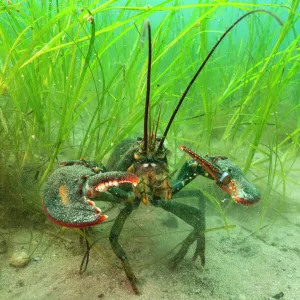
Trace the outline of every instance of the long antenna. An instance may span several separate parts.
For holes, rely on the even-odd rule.
[[[146,98],[145,104],[144,121],[144,142],[142,150],[146,152],[148,148],[148,124],[149,114],[150,98],[150,94],[151,74],[152,54],[152,49],[151,32],[151,28],[149,19],[145,20],[144,25],[141,44],[143,46],[144,42],[144,38],[146,31],[147,28],[148,30],[148,62],[147,77]]]
[[[210,58],[213,53],[221,42],[230,31],[241,21],[246,17],[254,13],[262,12],[270,15],[276,19],[281,26],[283,26],[283,23],[277,15],[269,11],[261,9],[262,10],[258,10],[250,11],[245,14],[236,20],[223,34],[215,44],[195,74],[182,95],[169,121],[166,128],[159,145],[157,149],[161,149],[162,147],[171,125],[182,103],[190,89],[193,84],[204,67]]]
[[[162,109],[162,103],[161,103],[159,108],[158,115],[155,128],[154,133],[154,138],[156,141],[157,136],[158,128],[159,123]]]

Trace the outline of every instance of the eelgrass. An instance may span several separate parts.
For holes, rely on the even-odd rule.
[[[179,1],[165,1],[151,8],[137,5],[134,1],[129,1],[123,6],[118,5],[118,1],[108,1],[98,6],[92,1],[85,1],[85,8],[80,8],[71,1],[50,4],[24,1],[17,5],[9,5],[0,1],[0,55],[2,59],[0,63],[0,125],[4,134],[3,138],[11,141],[11,148],[5,155],[8,161],[13,161],[21,168],[38,160],[43,166],[39,182],[41,186],[57,159],[76,159],[80,157],[102,160],[122,138],[141,136],[146,76],[146,50],[140,47],[141,25],[148,16],[154,22],[151,107],[153,117],[157,113],[159,105],[164,103],[159,130],[163,131],[183,90],[215,41],[232,21],[244,11],[263,8],[282,15],[284,24],[282,28],[268,16],[258,14],[250,17],[227,37],[213,56],[193,86],[171,128],[167,141],[174,154],[174,160],[169,163],[175,168],[181,159],[176,151],[179,144],[186,144],[194,149],[214,154],[235,155],[237,149],[244,148],[244,153],[240,160],[246,171],[250,169],[266,179],[265,198],[270,195],[276,182],[289,180],[285,165],[290,153],[296,154],[299,147],[300,121],[287,133],[285,123],[299,113],[299,35],[295,26],[299,16],[297,9],[300,1],[294,1],[289,5],[223,2],[210,2],[186,5]],[[283,94],[293,95],[288,111],[278,110],[284,101]],[[226,148],[214,153],[214,143],[216,139],[222,140]],[[282,132],[288,134],[282,139]],[[154,19],[159,15],[160,21]]]

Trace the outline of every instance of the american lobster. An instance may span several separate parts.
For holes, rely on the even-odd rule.
[[[189,90],[215,50],[227,34],[244,18],[254,13],[261,12],[269,14],[279,22],[278,17],[269,11],[261,10],[248,12],[235,21],[223,34],[213,47],[195,74],[182,95],[161,137],[157,137],[159,116],[156,123],[156,127],[149,133],[150,88],[152,55],[151,34],[150,22],[146,20],[143,33],[148,32],[148,62],[146,96],[144,118],[144,136],[136,139],[126,139],[120,142],[113,152],[105,167],[99,162],[80,160],[63,162],[48,178],[45,184],[43,202],[43,207],[46,214],[52,221],[62,226],[81,228],[99,224],[106,220],[107,216],[101,214],[101,210],[96,207],[94,200],[98,200],[124,204],[111,229],[109,240],[113,250],[119,259],[135,293],[139,294],[136,277],[130,265],[126,253],[120,244],[119,239],[124,223],[133,210],[137,209],[141,202],[161,208],[175,215],[193,227],[193,229],[182,243],[180,249],[170,262],[170,267],[175,267],[185,256],[191,245],[196,241],[196,247],[193,257],[193,261],[200,257],[201,265],[205,265],[205,204],[201,191],[181,190],[199,175],[212,179],[220,188],[230,195],[234,201],[246,205],[250,205],[259,201],[260,193],[256,186],[245,177],[240,167],[226,157],[222,156],[201,156],[185,146],[180,146],[181,150],[188,154],[192,159],[185,162],[175,177],[171,179],[164,143],[171,125]],[[200,204],[199,208],[173,201],[174,198],[191,196],[198,196]]]

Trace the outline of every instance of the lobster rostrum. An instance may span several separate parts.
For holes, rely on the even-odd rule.
[[[144,26],[144,36],[147,30],[148,42],[148,61],[146,95],[144,118],[144,136],[140,138],[123,140],[116,146],[105,167],[101,164],[91,161],[67,161],[51,175],[45,183],[44,198],[44,209],[47,216],[56,223],[63,226],[82,228],[102,223],[107,217],[103,215],[91,199],[114,203],[120,203],[124,205],[112,226],[109,239],[113,250],[119,259],[135,293],[139,295],[138,282],[129,263],[126,253],[119,242],[120,235],[126,220],[133,210],[137,209],[141,202],[161,208],[175,215],[193,227],[193,229],[182,243],[180,249],[170,261],[170,267],[174,268],[184,258],[192,244],[196,241],[196,246],[193,258],[194,262],[199,256],[203,266],[205,262],[205,203],[203,195],[200,190],[182,190],[185,186],[199,175],[212,179],[223,190],[230,195],[235,201],[245,205],[256,203],[260,198],[260,193],[253,183],[247,180],[239,167],[224,156],[201,156],[184,146],[180,148],[192,157],[192,160],[186,161],[172,181],[169,172],[166,149],[164,143],[171,125],[189,90],[215,50],[227,34],[242,20],[249,15],[258,12],[266,13],[272,16],[281,24],[279,18],[271,12],[263,10],[257,10],[248,12],[235,21],[224,33],[213,47],[195,74],[182,95],[171,117],[161,138],[157,137],[161,108],[156,122],[152,129],[149,123],[151,70],[152,58],[151,33],[150,21],[146,20]],[[198,198],[199,208],[174,201],[172,199],[191,196]]]

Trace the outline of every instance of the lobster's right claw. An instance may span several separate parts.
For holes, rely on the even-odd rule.
[[[90,198],[96,197],[99,193],[107,191],[110,187],[125,183],[137,184],[138,179],[134,174],[123,172],[109,172],[96,174],[90,169],[84,166],[73,165],[57,168],[48,178],[45,184],[43,202],[43,209],[48,218],[55,223],[62,226],[77,228],[82,228],[99,224],[103,222],[107,219],[106,215],[101,214],[101,211]]]
[[[226,157],[221,156],[219,157],[202,156],[196,153],[190,149],[184,146],[180,146],[181,150],[182,150],[188,154],[207,172],[207,177],[214,179],[215,183],[223,190],[230,195],[234,201],[244,205],[250,205],[258,202],[261,196],[259,191],[256,186],[245,177],[240,167],[231,161]]]

